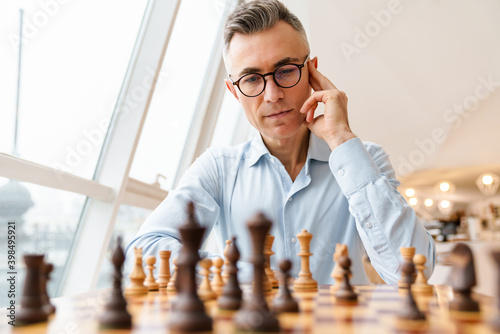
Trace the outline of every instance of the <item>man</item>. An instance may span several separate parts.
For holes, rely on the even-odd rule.
[[[399,268],[402,261],[399,248],[412,246],[428,258],[428,274],[434,267],[435,247],[432,239],[396,188],[399,184],[386,153],[377,145],[362,142],[353,134],[348,123],[346,95],[317,70],[318,58],[309,59],[309,47],[305,32],[299,20],[278,1],[255,1],[241,5],[229,17],[226,23],[224,59],[229,75],[225,85],[240,103],[250,123],[261,134],[253,140],[235,147],[208,150],[189,168],[177,187],[146,221],[126,252],[130,259],[134,247],[144,246],[144,253],[157,254],[160,249],[171,249],[175,255],[180,246],[177,228],[184,222],[186,202],[195,201],[198,219],[209,229],[215,228],[219,250],[223,251],[225,241],[235,234],[244,261],[252,248],[245,224],[246,220],[258,211],[262,211],[274,222],[271,234],[275,237],[272,267],[281,259],[288,258],[293,262],[292,276],[297,276],[300,270],[299,245],[296,235],[306,228],[312,234],[310,266],[313,277],[321,284],[332,283],[333,255],[336,243],[346,243],[353,263],[353,284],[369,283],[362,262],[362,257],[366,250],[376,270],[387,283],[396,283],[399,278]],[[324,115],[313,117],[319,102],[325,105]],[[242,279],[249,279],[248,266],[241,264]]]

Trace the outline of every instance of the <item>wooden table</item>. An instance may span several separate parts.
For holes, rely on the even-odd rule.
[[[448,301],[452,294],[451,289],[443,285],[435,286],[435,294],[431,297],[418,297],[417,301],[427,315],[428,320],[423,323],[400,323],[396,317],[403,296],[396,287],[385,285],[355,286],[360,295],[357,305],[338,305],[329,292],[329,286],[320,286],[319,291],[311,293],[296,293],[295,297],[300,301],[301,312],[297,314],[285,314],[279,315],[282,332],[295,333],[367,333],[372,334],[397,332],[438,333],[495,333],[488,323],[495,313],[493,300],[489,297],[475,296],[481,303],[482,312],[478,314],[452,313],[448,311]],[[53,303],[57,308],[56,314],[50,318],[48,322],[21,327],[8,326],[5,308],[1,312],[0,333],[40,333],[63,334],[122,333],[169,333],[168,327],[170,303],[174,295],[170,295],[163,291],[152,292],[144,296],[128,298],[128,308],[133,317],[134,326],[132,330],[99,330],[97,319],[108,298],[110,290],[105,289],[68,297],[54,298]],[[231,320],[234,312],[217,310],[216,303],[214,301],[205,303],[208,312],[214,320],[214,333],[234,333],[234,327]],[[245,295],[250,293],[250,287],[244,286]],[[269,300],[274,296],[270,293]]]

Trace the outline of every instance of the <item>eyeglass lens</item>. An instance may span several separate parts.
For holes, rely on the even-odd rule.
[[[301,74],[298,66],[292,64],[288,64],[279,67],[275,70],[274,75],[274,79],[276,83],[280,86],[284,88],[289,88],[297,84],[300,79]],[[242,93],[246,95],[251,96],[259,95],[264,89],[265,84],[265,80],[263,76],[258,74],[249,74],[240,78],[239,87]]]

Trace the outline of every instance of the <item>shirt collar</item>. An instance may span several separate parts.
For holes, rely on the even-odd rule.
[[[310,136],[306,165],[308,165],[308,161],[312,159],[319,161],[328,162],[331,151],[329,147],[326,142],[311,133]],[[270,156],[270,152],[265,145],[261,136],[258,132],[253,139],[251,145],[251,153],[249,162],[251,167],[259,161],[261,157],[265,156],[266,154]]]
[[[256,133],[256,134],[253,139],[251,145],[251,153],[249,163],[250,161],[250,166],[252,167],[259,161],[262,156],[271,154],[265,145],[261,136],[260,133]]]
[[[328,162],[331,151],[327,143],[323,140],[311,133],[309,143],[308,153],[307,160],[312,159],[325,162]]]

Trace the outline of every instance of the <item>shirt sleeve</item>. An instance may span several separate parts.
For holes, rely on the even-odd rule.
[[[361,239],[375,269],[387,284],[396,284],[400,277],[400,265],[403,260],[400,253],[400,247],[416,247],[416,254],[424,254],[427,258],[426,277],[430,277],[434,267],[435,259],[435,245],[433,239],[418,219],[414,211],[396,189],[400,184],[396,178],[394,170],[385,151],[379,146],[372,144],[363,144],[359,138],[354,138],[344,143],[333,150],[329,159],[329,166],[341,189],[348,201],[350,214],[355,218],[356,228]]]
[[[160,250],[172,250],[171,260],[176,257],[181,246],[178,229],[187,219],[186,211],[188,202],[193,201],[195,205],[195,214],[200,224],[206,228],[203,243],[218,218],[220,209],[219,202],[219,193],[220,186],[218,169],[215,158],[210,151],[206,151],[188,168],[176,189],[170,192],[166,199],[155,209],[142,225],[135,237],[126,249],[125,273],[130,272],[134,264],[134,247],[143,247],[143,256],[150,255],[158,256]],[[200,251],[201,258],[214,256],[205,251]]]

